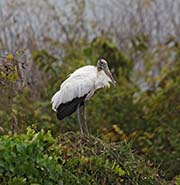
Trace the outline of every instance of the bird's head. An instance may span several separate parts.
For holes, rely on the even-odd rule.
[[[116,83],[116,82],[113,77],[109,69],[107,61],[104,59],[99,59],[97,63],[97,67],[98,71],[99,71],[103,70],[107,76],[111,79],[111,81],[113,84],[114,86]]]

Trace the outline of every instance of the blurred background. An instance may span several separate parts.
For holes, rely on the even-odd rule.
[[[67,75],[80,66],[91,64],[95,65],[99,57],[109,60],[109,65],[118,85],[109,89],[101,89],[87,104],[87,116],[90,133],[101,138],[107,142],[114,142],[125,141],[130,142],[137,153],[150,161],[150,165],[158,167],[160,175],[167,180],[172,180],[180,174],[180,51],[180,0],[174,0],[100,0],[37,0],[0,0],[0,127],[0,134],[15,133],[24,133],[27,127],[32,125],[37,129],[51,130],[54,136],[71,130],[79,132],[76,115],[67,118],[62,121],[57,120],[55,113],[51,109],[50,99],[59,88],[61,82],[66,79]]]

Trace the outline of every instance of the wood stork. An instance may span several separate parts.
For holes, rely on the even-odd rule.
[[[52,109],[57,112],[57,116],[59,120],[61,120],[70,115],[76,111],[77,111],[79,125],[81,134],[83,134],[83,129],[80,118],[80,108],[82,105],[83,111],[83,123],[85,127],[87,134],[89,135],[86,117],[85,110],[85,103],[94,93],[97,89],[102,88],[106,86],[108,87],[110,86],[109,82],[113,83],[115,85],[116,82],[113,77],[109,69],[107,61],[104,59],[99,59],[97,63],[97,66],[89,65],[80,68],[76,70],[71,74],[69,76],[60,86],[60,90],[55,93],[51,100],[52,105]]]

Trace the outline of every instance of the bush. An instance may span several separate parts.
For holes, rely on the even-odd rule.
[[[32,129],[28,128],[27,134],[17,135],[9,135],[1,136],[0,141],[0,149],[1,153],[0,158],[0,180],[1,184],[39,184],[49,185],[52,184],[66,184],[64,185],[73,184],[141,184],[162,184],[163,182],[158,176],[156,169],[148,167],[148,166],[143,159],[132,153],[130,145],[125,143],[113,144],[107,144],[97,138],[92,137],[88,138],[85,136],[79,135],[72,132],[60,135],[58,139],[54,139],[49,132],[45,133],[42,129],[40,132],[36,132]]]
[[[146,129],[142,130],[136,138],[137,139],[135,143],[138,145],[139,150],[146,155],[146,157],[152,160],[159,166],[162,171],[162,175],[169,180],[180,173],[180,161],[179,157],[180,151],[180,142],[179,144],[180,136],[180,118],[179,114],[180,106],[179,108],[180,102],[180,80],[179,71],[180,69],[179,60],[174,62],[174,66],[167,70],[163,71],[159,78],[161,79],[158,87],[156,91],[149,93],[151,94],[145,93],[141,96],[141,100],[139,102],[142,106],[144,110],[144,115],[145,125]]]
[[[56,140],[52,137],[50,133],[46,133],[42,130],[39,132],[35,133],[35,131],[31,129],[28,129],[27,134],[10,136],[11,135],[5,135],[0,138],[0,180],[1,184],[19,184],[17,185],[24,184],[46,184],[50,185],[51,184],[59,184],[61,180],[62,172],[62,166],[58,163],[59,157],[59,151],[56,145],[55,147]]]

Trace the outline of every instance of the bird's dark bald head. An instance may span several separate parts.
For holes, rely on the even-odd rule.
[[[102,70],[106,70],[108,67],[108,62],[104,59],[99,59],[97,63],[97,67],[98,71]]]
[[[100,72],[102,69],[104,71],[106,75],[110,78],[112,83],[115,85],[116,82],[113,77],[110,71],[108,66],[108,62],[104,59],[99,59],[97,63],[97,70]]]

